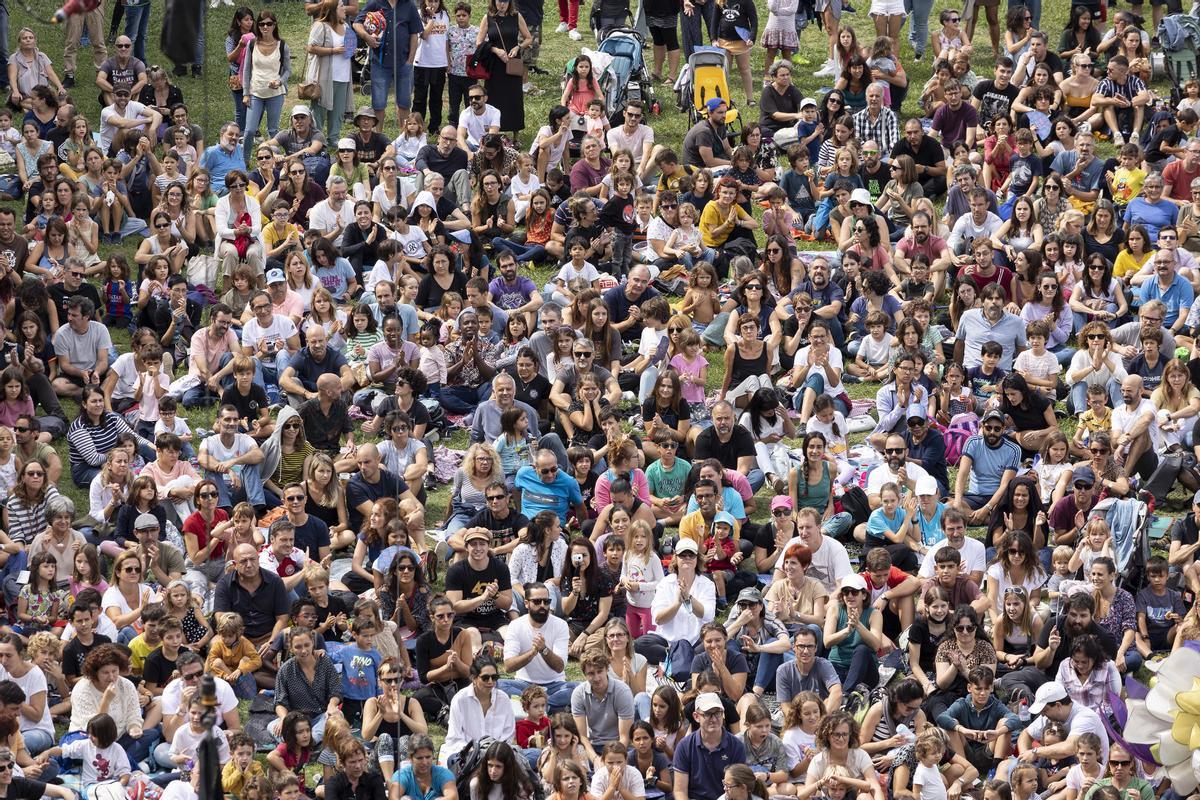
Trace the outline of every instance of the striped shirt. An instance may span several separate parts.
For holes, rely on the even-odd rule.
[[[70,465],[73,469],[77,465],[100,467],[105,463],[107,453],[116,446],[118,436],[123,433],[136,434],[123,417],[113,412],[105,411],[102,415],[99,425],[91,425],[86,414],[82,414],[72,422],[67,432]],[[138,444],[153,449],[153,445],[138,435]]]

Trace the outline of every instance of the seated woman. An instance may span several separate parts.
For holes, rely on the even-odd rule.
[[[104,708],[116,724],[118,736],[117,742],[125,751],[131,764],[138,764],[147,760],[154,747],[161,739],[161,728],[157,725],[145,729],[138,691],[130,680],[121,675],[130,668],[129,657],[115,644],[102,644],[89,652],[82,664],[82,677],[73,687],[71,695],[72,706],[71,717],[63,743],[86,737],[87,722]]]
[[[151,443],[137,434],[121,415],[105,410],[105,396],[98,386],[93,385],[84,389],[81,398],[81,412],[67,430],[68,449],[72,479],[79,488],[86,488],[104,464],[108,451],[115,447],[118,434],[127,433],[136,436],[139,455],[147,461],[155,460],[155,452]]]
[[[441,760],[453,769],[461,753],[469,743],[487,736],[501,742],[511,742],[515,740],[515,720],[510,699],[497,686],[499,669],[490,654],[481,653],[475,657],[470,666],[471,684],[457,693],[451,701],[445,740],[441,749]]]
[[[1021,446],[1024,451],[1037,452],[1041,450],[1048,437],[1059,430],[1052,399],[1039,392],[1032,391],[1023,377],[1018,373],[1014,372],[1006,375],[1001,382],[1000,410],[1011,420],[1014,440]]]
[[[992,514],[985,540],[986,547],[991,547],[1009,531],[1023,531],[1029,536],[1038,550],[1046,546],[1048,529],[1045,510],[1046,506],[1042,501],[1037,481],[1032,473],[1015,478],[1009,484],[1005,496]]]

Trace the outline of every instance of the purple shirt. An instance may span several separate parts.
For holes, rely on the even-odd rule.
[[[488,287],[494,302],[501,308],[508,310],[516,309],[528,303],[531,296],[537,290],[537,286],[530,278],[518,275],[514,284],[507,284],[503,277],[497,277],[490,283]]]
[[[600,184],[612,165],[608,160],[600,158],[600,169],[593,169],[583,158],[576,162],[571,169],[570,177],[571,191],[576,192],[585,190]]]

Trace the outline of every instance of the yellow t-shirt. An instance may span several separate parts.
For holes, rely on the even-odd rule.
[[[143,670],[144,663],[149,654],[161,647],[161,643],[157,645],[151,645],[146,642],[144,632],[131,640],[128,646],[131,652],[130,660],[132,669],[134,673],[140,675]]]
[[[729,237],[729,231],[714,235],[713,231],[724,224],[725,218],[716,202],[709,202],[701,214],[699,225],[702,237],[702,241],[705,247],[717,248],[723,246]],[[734,207],[738,220],[749,219],[750,215],[740,206],[735,205]]]
[[[1113,197],[1116,205],[1126,205],[1140,193],[1144,181],[1147,176],[1146,171],[1140,168],[1130,170],[1120,167],[1114,171],[1113,186]]]
[[[1079,425],[1090,433],[1107,432],[1111,430],[1111,410],[1106,407],[1102,411],[1098,416],[1090,408],[1079,415]]]
[[[1114,263],[1113,276],[1120,279],[1124,279],[1128,275],[1133,275],[1153,257],[1154,251],[1147,252],[1140,260],[1135,258],[1128,250],[1122,250],[1118,255]]]
[[[296,233],[299,238],[299,230],[297,226],[290,222],[286,224],[282,233],[276,231],[276,227],[273,222],[266,225],[262,228],[262,233],[264,244],[268,250],[273,249],[288,238],[292,233]]]

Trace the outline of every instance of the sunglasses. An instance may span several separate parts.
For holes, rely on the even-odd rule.
[[[397,566],[397,572],[415,572],[415,565],[410,563],[406,564],[401,564]]]
[[[886,448],[885,453],[889,455],[897,455],[905,453],[905,448]]]
[[[791,511],[785,508],[781,508],[775,510],[771,512],[772,516],[777,517],[786,517],[791,515]]]
[[[1074,489],[1082,491],[1090,490],[1093,485],[1082,482],[1077,482],[1073,484]]]
[[[526,604],[532,606],[538,606],[549,605],[550,601],[548,598],[530,598],[526,600]]]
[[[226,183],[226,187],[229,189],[237,189],[244,188],[248,185],[244,182],[239,182]]]
[[[672,203],[661,203],[659,207],[661,209],[674,209],[678,208],[678,204]]]
[[[490,673],[488,674],[481,674],[477,677],[481,680],[490,683],[495,682],[498,680],[498,673]]]
[[[538,470],[539,474],[544,475],[550,475],[555,474],[558,470],[558,466],[553,466],[555,467],[541,468]]]
[[[954,631],[962,633],[972,633],[976,630],[976,626],[972,624],[967,624],[965,625],[958,625],[954,627]]]
[[[486,500],[490,502],[504,500],[507,498],[507,495],[489,495],[491,496],[486,496]]]
[[[219,496],[218,492],[212,491],[200,492],[198,496],[201,499],[214,499]]]
[[[284,498],[288,502],[304,502],[306,498],[302,495],[295,495]]]
[[[1117,767],[1123,767],[1132,765],[1132,760],[1116,759],[1110,759],[1108,763],[1110,766]]]
[[[400,681],[398,677],[386,677],[384,678],[380,678],[380,681],[385,684],[396,684]]]
[[[196,672],[186,675],[181,675],[181,678],[185,681],[189,681],[187,682],[198,680],[201,676],[203,672]]]
[[[1101,447],[1097,447],[1088,449],[1094,455],[1104,455],[1110,453],[1109,449]]]

